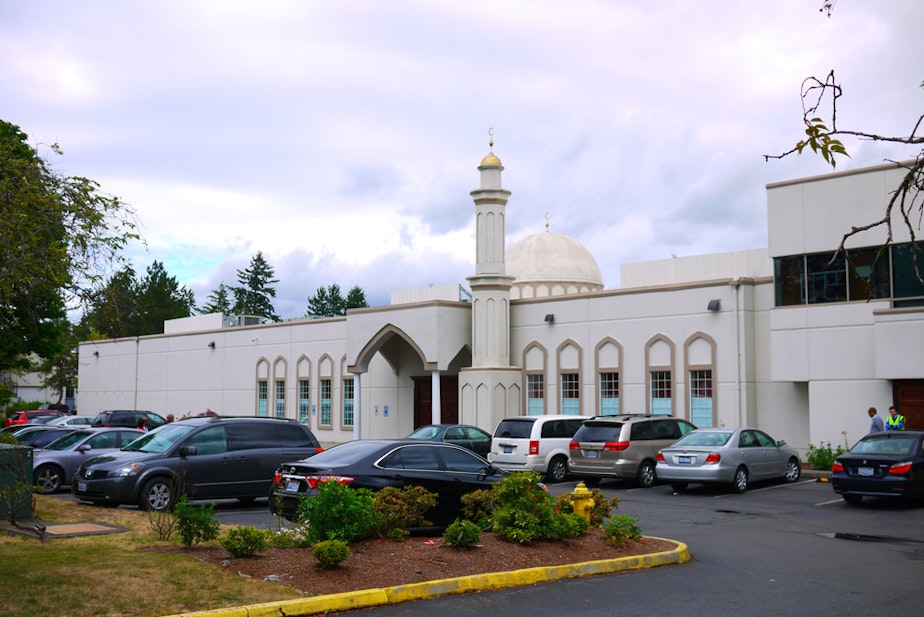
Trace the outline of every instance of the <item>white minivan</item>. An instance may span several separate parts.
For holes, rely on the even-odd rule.
[[[552,483],[565,481],[568,469],[569,446],[572,436],[589,416],[565,415],[535,415],[504,418],[494,430],[489,461],[502,469],[509,471],[536,471],[543,475],[546,482]]]

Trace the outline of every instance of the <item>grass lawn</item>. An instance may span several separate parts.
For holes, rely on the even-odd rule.
[[[159,541],[147,513],[119,508],[103,508],[37,495],[36,513],[46,524],[91,522],[108,523],[128,528],[128,532],[102,535],[51,539],[45,542],[17,535],[0,534],[0,615],[11,617],[157,616],[298,598],[302,594],[286,586],[241,577],[181,554],[158,552],[151,548],[180,545],[179,535],[174,533],[170,541]]]

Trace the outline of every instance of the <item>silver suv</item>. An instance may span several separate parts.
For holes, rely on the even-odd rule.
[[[571,415],[536,415],[510,417],[501,421],[495,429],[488,460],[502,469],[509,471],[535,471],[543,475],[548,483],[565,481],[568,469],[567,462],[570,442],[572,437],[588,417]]]
[[[586,421],[576,433],[570,443],[570,455],[567,470],[574,475],[595,482],[603,478],[613,478],[633,480],[643,488],[651,487],[656,481],[656,457],[660,449],[670,445],[682,436],[696,429],[696,426],[685,420],[663,415],[625,415],[595,417]]]

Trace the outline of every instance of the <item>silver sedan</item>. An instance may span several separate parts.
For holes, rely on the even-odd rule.
[[[658,479],[670,482],[675,491],[681,492],[686,489],[689,483],[728,484],[738,493],[745,492],[750,481],[773,479],[781,479],[787,482],[796,482],[801,474],[801,463],[797,452],[783,443],[774,440],[764,432],[753,428],[702,428],[689,433],[658,453],[657,457],[656,474]]]
[[[50,443],[43,448],[33,450],[33,482],[39,493],[52,494],[69,485],[78,466],[91,457],[117,450],[146,433],[142,431],[130,428],[86,428],[76,430]]]

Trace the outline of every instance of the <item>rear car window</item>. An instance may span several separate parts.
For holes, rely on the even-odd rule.
[[[619,439],[623,424],[621,423],[613,424],[585,424],[574,434],[574,439],[578,441],[591,442],[605,442],[618,441]]]
[[[507,419],[501,421],[495,432],[495,437],[503,437],[528,439],[530,437],[533,425],[535,421],[530,419],[520,420]]]

